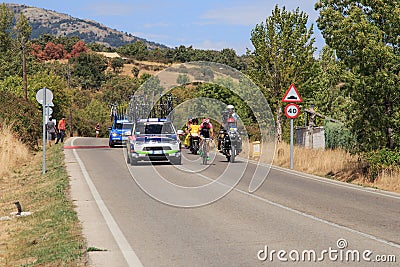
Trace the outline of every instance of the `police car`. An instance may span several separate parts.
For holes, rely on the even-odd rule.
[[[110,133],[109,134],[109,145],[110,147],[114,147],[116,145],[123,145],[128,139],[128,135],[130,137],[133,124],[133,123],[126,119],[115,119],[113,125],[109,129]]]
[[[181,164],[181,143],[176,131],[171,121],[167,119],[153,118],[141,119],[133,125],[132,132],[126,143],[127,151],[127,162],[134,166],[139,161],[168,161],[172,164],[177,165]]]

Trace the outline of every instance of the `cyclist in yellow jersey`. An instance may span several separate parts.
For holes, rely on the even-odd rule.
[[[199,136],[200,126],[199,124],[198,126],[198,120],[199,119],[195,118],[193,119],[192,120],[192,124],[190,126],[188,130],[189,131],[190,139],[189,138],[190,142],[190,148],[192,145],[192,137],[197,137]]]

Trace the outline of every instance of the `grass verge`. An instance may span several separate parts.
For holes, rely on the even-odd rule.
[[[308,149],[298,146],[294,146],[294,170],[302,172],[360,185],[400,193],[400,168],[396,168],[390,171],[382,171],[372,183],[371,178],[369,173],[365,171],[366,164],[359,156],[351,154],[343,150],[334,150]],[[290,167],[290,145],[285,143],[281,143],[276,145],[276,151],[273,164],[281,167],[288,168]]]
[[[0,217],[8,216],[11,220],[0,220],[0,266],[86,266],[86,257],[85,244],[80,223],[69,195],[69,178],[64,165],[64,158],[62,147],[57,145],[47,149],[47,173],[42,175],[42,153],[30,154],[29,163],[16,169],[7,175],[0,178]],[[10,213],[17,211],[14,204],[17,200],[21,203],[23,211],[30,211],[32,215],[24,217],[10,216]]]

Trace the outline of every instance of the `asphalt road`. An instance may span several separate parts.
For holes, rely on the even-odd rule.
[[[89,252],[90,266],[278,266],[296,263],[301,266],[336,266],[343,264],[350,266],[398,266],[400,259],[400,195],[361,187],[273,167],[261,187],[254,193],[248,193],[249,184],[255,172],[256,165],[243,160],[230,164],[218,154],[207,167],[201,166],[198,156],[190,155],[185,149],[183,164],[179,166],[161,163],[151,164],[146,163],[131,167],[126,164],[123,148],[107,148],[107,139],[83,138],[68,139],[65,149],[67,166],[71,177],[71,195],[77,206],[78,213],[89,246],[103,251]],[[237,177],[242,178],[233,189],[225,184],[234,183]],[[266,167],[261,167],[261,171],[267,172]],[[218,178],[218,183],[212,181]]]

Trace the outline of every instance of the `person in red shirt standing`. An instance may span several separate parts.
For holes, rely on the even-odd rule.
[[[63,143],[65,134],[66,127],[66,123],[65,118],[63,118],[59,121],[58,126],[59,135],[57,137],[56,145],[60,140],[61,142],[62,143]]]

